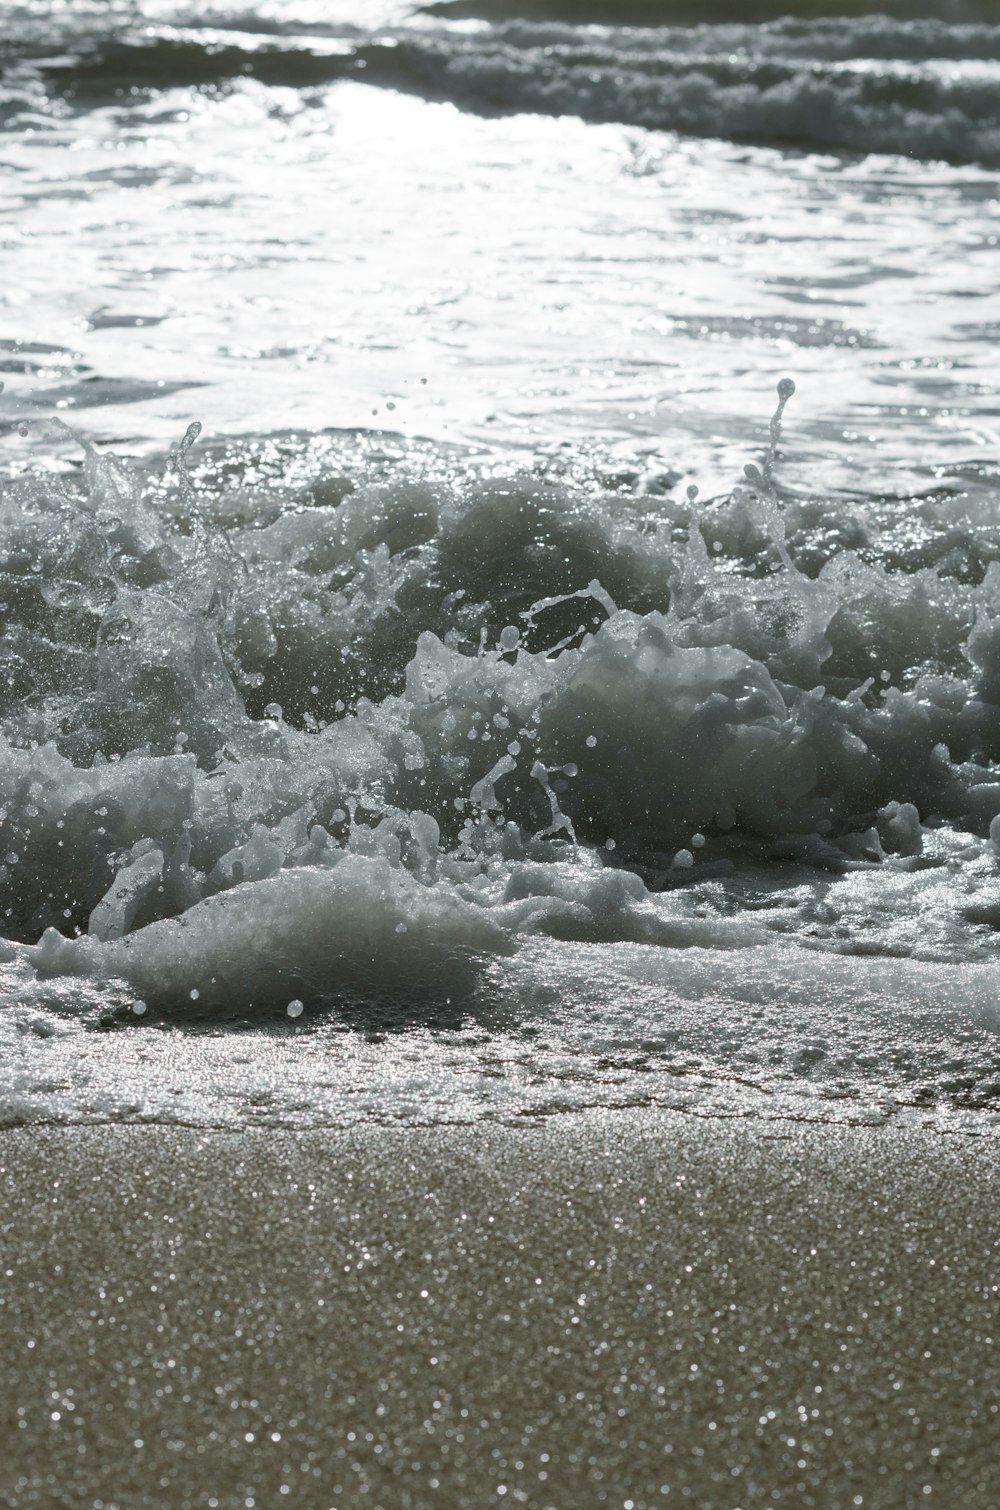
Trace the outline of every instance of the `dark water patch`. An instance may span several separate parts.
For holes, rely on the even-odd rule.
[[[95,374],[81,379],[78,383],[54,387],[37,388],[22,395],[21,402],[40,408],[53,408],[82,410],[112,405],[142,403],[154,398],[163,398],[175,393],[205,386],[196,380],[181,382],[106,377]]]
[[[116,329],[136,329],[153,327],[162,323],[168,317],[163,315],[119,313],[103,308],[93,312],[88,319],[88,329],[93,330]]]
[[[350,72],[352,49],[330,52],[262,43],[257,46],[206,42],[199,38],[180,38],[160,35],[147,39],[107,40],[90,54],[41,64],[43,73],[59,91],[87,106],[120,98],[121,91],[158,91],[169,88],[195,88],[212,86],[247,77],[268,85],[303,88],[330,83]]]

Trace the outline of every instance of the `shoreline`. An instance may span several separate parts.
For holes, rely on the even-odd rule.
[[[565,1116],[540,1125],[227,1132],[156,1126],[21,1128],[0,1131],[0,1359],[0,1504],[6,1509],[185,1507],[466,1507],[511,1503],[556,1510],[691,1503],[726,1510],[754,1507],[1000,1506],[995,1444],[1000,1404],[1000,1134],[948,1137],[929,1129],[706,1120],[667,1111],[609,1111]]]

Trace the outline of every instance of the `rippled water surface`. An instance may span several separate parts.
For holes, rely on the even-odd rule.
[[[0,914],[4,921],[1,1114],[7,1121],[136,1117],[227,1124],[533,1116],[590,1104],[671,1104],[702,1112],[877,1119],[908,1106],[979,1125],[997,1108],[1000,794],[1000,360],[1000,25],[987,4],[830,20],[715,10],[691,26],[680,5],[640,5],[618,26],[601,7],[296,4],[191,11],[168,4],[74,4],[12,7],[3,71],[2,496],[0,503]]]

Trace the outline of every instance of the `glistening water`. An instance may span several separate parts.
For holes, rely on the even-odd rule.
[[[3,486],[0,504],[0,1025],[2,1121],[164,1120],[226,1126],[513,1119],[591,1106],[669,1105],[700,1113],[875,1121],[901,1113],[983,1128],[1000,1111],[1000,278],[1000,19],[991,1],[780,16],[766,5],[574,4],[224,3],[33,1],[7,7],[3,57]]]

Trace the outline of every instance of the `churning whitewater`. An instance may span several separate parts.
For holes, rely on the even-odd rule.
[[[6,488],[0,541],[5,602],[2,891],[10,992],[57,1014],[95,999],[108,1021],[159,1013],[373,1017],[478,1015],[509,992],[525,1007],[545,977],[571,979],[547,992],[586,1015],[612,995],[615,1041],[701,1054],[724,1075],[794,1071],[850,1098],[866,1077],[888,1092],[988,1105],[997,1088],[1000,757],[1000,533],[932,497],[863,522],[847,507],[783,494],[776,471],[782,419],[794,385],[784,380],[764,451],[726,498],[667,497],[655,477],[621,479],[615,487],[541,466],[516,473],[440,450],[394,455],[363,440],[315,456],[313,476],[285,483],[278,438],[253,468],[221,449],[195,467],[196,425],[157,475],[89,447],[78,480],[27,478]],[[798,1031],[754,1022],[753,1004],[774,1000],[776,980],[805,1000]],[[941,1045],[933,1029],[976,1040],[969,1059]],[[865,1019],[839,1044],[829,1012]],[[623,1028],[622,981],[643,1004]],[[872,1018],[891,1058],[872,1063]],[[79,999],[71,978],[102,988]],[[555,1031],[569,1053],[572,1017]]]

